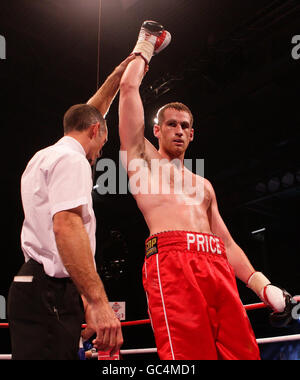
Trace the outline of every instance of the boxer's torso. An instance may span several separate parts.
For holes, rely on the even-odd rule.
[[[159,170],[150,161],[138,174],[132,172],[129,174],[131,187],[138,186],[141,191],[134,194],[137,204],[143,214],[151,235],[164,231],[176,230],[193,231],[197,231],[205,233],[211,233],[209,218],[209,212],[211,201],[211,195],[209,187],[206,180],[202,177],[196,175],[186,168],[178,168],[171,163],[164,163]]]

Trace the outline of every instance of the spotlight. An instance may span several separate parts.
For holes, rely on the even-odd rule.
[[[254,231],[251,232],[252,234],[253,235],[261,233],[266,231],[266,228],[261,228],[261,229]]]
[[[258,230],[256,230],[251,232],[253,239],[260,242],[264,242],[265,238],[265,236],[266,228],[262,228]]]

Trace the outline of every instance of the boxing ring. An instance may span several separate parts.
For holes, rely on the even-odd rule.
[[[256,339],[259,346],[260,345],[285,342],[300,341],[300,334],[294,334],[292,335],[280,336],[274,337]],[[123,356],[131,355],[146,354],[153,354],[157,353],[157,348],[138,348],[136,349],[126,349],[120,350],[120,354],[123,359]],[[142,325],[147,325],[151,324],[150,318],[143,320],[129,321],[121,322],[121,327],[132,327]],[[263,303],[256,303],[254,304],[244,305],[246,312],[269,308]],[[87,359],[98,359],[98,352],[92,350],[84,352]],[[0,360],[12,360],[11,354],[0,354]],[[0,323],[0,329],[9,329],[9,323]],[[295,301],[300,301],[300,296],[294,297]],[[87,326],[83,323],[82,328],[84,328]],[[300,315],[298,319],[300,321]]]

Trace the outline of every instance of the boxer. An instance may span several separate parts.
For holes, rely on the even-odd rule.
[[[143,280],[159,356],[162,360],[175,359],[260,359],[259,350],[249,321],[239,297],[235,277],[241,280],[278,314],[286,312],[289,299],[280,288],[275,287],[262,273],[255,270],[242,250],[234,241],[220,215],[215,192],[210,182],[206,179],[193,173],[184,166],[184,158],[187,148],[194,138],[193,115],[188,107],[179,102],[169,103],[160,109],[157,116],[158,121],[153,130],[159,144],[158,151],[144,136],[144,111],[139,89],[152,57],[166,48],[171,41],[171,34],[155,21],[144,21],[132,54],[135,58],[128,65],[122,77],[120,85],[119,116],[119,131],[122,151],[126,151],[127,159],[124,163],[131,183],[137,178],[143,185],[133,194],[149,228],[150,236],[146,243],[146,253],[143,271]],[[138,167],[142,168],[142,174],[136,177]],[[92,99],[97,108],[97,94]],[[178,186],[178,181],[182,181],[182,186]],[[173,190],[182,188],[181,192]],[[167,193],[164,189],[171,189]]]
[[[193,116],[188,107],[180,103],[170,103],[160,109],[157,116],[158,121],[153,130],[159,144],[158,151],[144,136],[144,112],[139,90],[145,72],[153,55],[163,50],[171,42],[171,35],[159,24],[153,21],[145,21],[142,26],[137,43],[133,51],[136,57],[126,68],[120,83],[119,118],[119,131],[122,151],[127,151],[127,172],[130,180],[136,173],[129,169],[131,160],[144,159],[149,181],[158,181],[162,188],[166,179],[162,174],[151,176],[151,162],[159,160],[165,165],[173,166],[173,174],[169,181],[174,188],[175,172],[185,173],[180,177],[184,182],[187,178],[193,186],[203,186],[201,201],[190,202],[195,195],[194,191],[186,191],[184,186],[181,194],[157,192],[138,193],[134,196],[150,230],[150,237],[146,242],[146,255],[143,271],[143,282],[148,302],[150,316],[160,359],[165,360],[171,359],[182,360],[216,359],[259,360],[260,355],[254,334],[239,296],[235,277],[240,279],[277,313],[283,312],[286,308],[286,297],[283,291],[274,285],[260,272],[256,271],[241,248],[235,243],[220,214],[214,189],[208,180],[189,171],[183,164],[185,153],[194,136]],[[174,159],[182,165],[173,165]],[[150,182],[149,189],[156,188]]]

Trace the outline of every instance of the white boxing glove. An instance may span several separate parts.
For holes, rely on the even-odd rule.
[[[248,281],[247,286],[254,291],[257,295],[264,303],[272,308],[275,313],[281,313],[285,311],[286,305],[286,295],[285,297],[286,292],[278,287],[272,285],[270,281],[260,272],[254,272],[250,277]]]
[[[136,45],[132,53],[133,54],[142,56],[148,65],[152,57],[152,56],[157,54],[167,47],[171,41],[171,34],[165,30],[163,26],[158,23],[154,21],[145,21],[142,25]]]

